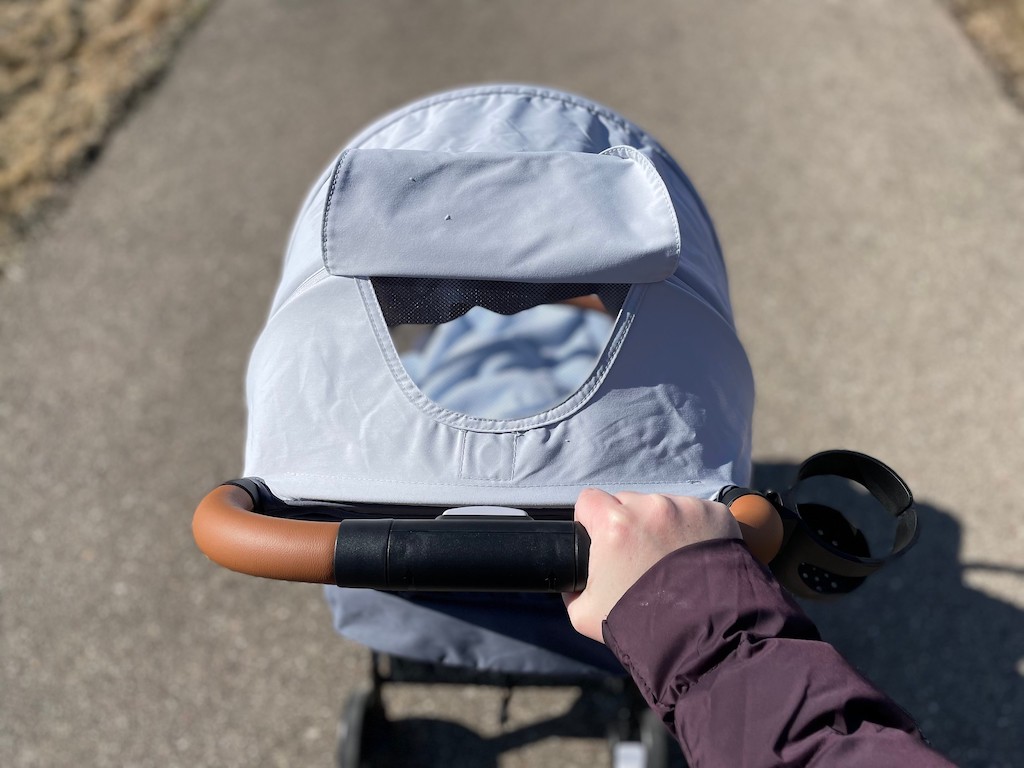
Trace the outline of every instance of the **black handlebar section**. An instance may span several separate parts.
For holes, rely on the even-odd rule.
[[[579,592],[586,584],[590,540],[583,526],[571,520],[535,520],[531,518],[442,517],[435,519],[348,519],[340,524],[335,553],[335,581],[340,586],[402,591],[487,591]]]

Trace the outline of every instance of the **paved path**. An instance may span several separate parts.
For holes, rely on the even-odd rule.
[[[222,0],[184,47],[170,75],[121,129],[50,228],[29,244],[24,275],[0,285],[0,633],[0,764],[7,766],[234,766],[327,765],[338,705],[365,673],[364,653],[333,636],[316,588],[240,578],[204,562],[189,540],[190,510],[207,488],[239,471],[243,430],[242,376],[248,349],[262,322],[288,227],[306,187],[346,137],[381,112],[427,92],[473,81],[516,80],[554,84],[605,102],[651,130],[680,158],[711,206],[727,250],[741,329],[760,385],[755,448],[763,477],[774,477],[814,450],[841,445],[876,453],[906,473],[923,504],[925,533],[918,550],[852,599],[816,612],[825,633],[921,720],[935,742],[967,766],[1024,766],[1024,534],[1018,490],[1024,471],[1024,216],[1024,123],[940,5],[930,0],[855,3],[723,4],[714,2],[618,4]],[[450,716],[486,735],[499,732],[495,693],[421,688],[394,700],[397,712]],[[501,766],[601,765],[601,745],[550,740],[504,757]],[[512,699],[513,723],[567,706],[564,694],[523,693]]]

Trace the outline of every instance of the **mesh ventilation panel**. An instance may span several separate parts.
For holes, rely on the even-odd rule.
[[[593,283],[553,284],[426,278],[387,277],[372,277],[371,282],[387,325],[391,327],[408,324],[429,325],[443,324],[461,316],[474,307],[479,306],[500,314],[509,315],[544,304],[559,303],[570,299],[596,294],[600,297],[607,311],[614,316],[621,308],[629,289],[630,284],[599,284]]]

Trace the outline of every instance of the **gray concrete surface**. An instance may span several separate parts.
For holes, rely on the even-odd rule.
[[[239,471],[243,430],[242,376],[249,346],[262,323],[290,220],[308,184],[347,136],[385,110],[430,91],[475,81],[533,81],[575,90],[619,109],[660,137],[691,173],[717,221],[729,259],[738,319],[760,386],[755,446],[761,477],[774,480],[811,452],[840,445],[875,453],[906,473],[922,503],[924,534],[918,549],[850,600],[814,611],[826,635],[916,716],[936,744],[965,766],[1024,766],[1024,525],[1020,512],[1024,422],[1024,123],[942,7],[933,0],[769,3],[377,2],[222,0],[184,47],[169,76],[114,137],[67,207],[27,247],[25,268],[0,288],[0,766],[327,766],[338,706],[366,672],[364,652],[334,637],[316,588],[238,577],[203,561],[190,542],[190,512],[205,490]],[[447,716],[487,736],[499,733],[496,692],[425,687],[399,695],[392,703],[399,714]],[[502,757],[501,766],[599,766],[605,755],[599,743],[549,739]],[[513,724],[566,708],[566,694],[523,692],[512,699]],[[407,764],[432,764],[419,752]]]

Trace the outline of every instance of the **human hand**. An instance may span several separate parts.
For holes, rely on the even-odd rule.
[[[570,620],[576,631],[602,643],[602,623],[616,603],[635,582],[656,563],[671,552],[688,545],[719,538],[740,538],[740,527],[726,506],[720,503],[689,497],[623,492],[613,495],[597,489],[585,489],[580,495],[575,506],[575,519],[583,525],[591,538],[587,586],[583,592],[564,595]]]

